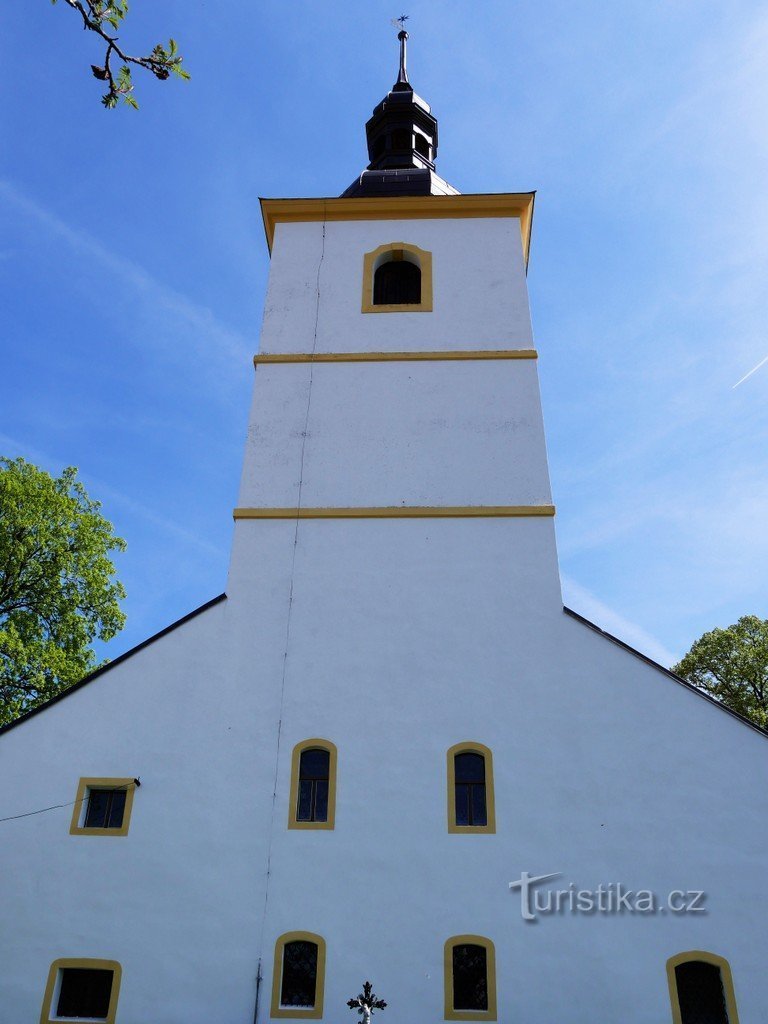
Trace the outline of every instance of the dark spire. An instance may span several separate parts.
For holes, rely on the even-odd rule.
[[[411,88],[407,75],[406,64],[406,45],[409,37],[407,32],[403,28],[398,34],[398,38],[400,42],[400,65],[398,78],[393,91]],[[403,21],[407,16],[402,16]]]
[[[365,127],[370,164],[359,178],[344,192],[343,196],[383,195],[394,194],[407,195],[456,194],[455,190],[435,174],[435,161],[438,145],[438,125],[429,105],[415,93],[408,79],[406,63],[406,47],[409,36],[404,27],[407,16],[403,15],[396,21],[401,27],[397,37],[400,43],[400,60],[397,80],[392,89],[376,107]]]

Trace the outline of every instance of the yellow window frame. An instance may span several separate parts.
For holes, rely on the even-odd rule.
[[[112,970],[113,976],[107,1018],[95,1018],[102,1024],[114,1024],[116,1016],[122,970],[119,961],[90,958],[61,958],[56,960],[51,964],[46,985],[40,1020],[40,1024],[55,1024],[63,1020],[77,1020],[77,1018],[61,1018],[54,1014],[55,1009],[52,1004],[57,991],[57,986],[60,971],[64,969],[79,969]],[[93,1020],[93,1018],[83,1018],[83,1020]]]
[[[307,1019],[321,1019],[323,1015],[324,989],[326,957],[326,942],[320,935],[304,931],[294,931],[282,934],[275,943],[272,989],[271,1011],[270,1016],[274,1018]],[[317,948],[317,967],[315,993],[315,1003],[313,1007],[282,1007],[280,1000],[282,984],[282,977],[285,945],[295,941],[306,941],[315,944]]]
[[[474,741],[466,741],[454,745],[447,752],[447,812],[448,832],[455,834],[495,834],[496,830],[493,766],[493,756],[489,747]],[[485,777],[487,825],[457,825],[456,820],[455,795],[456,780],[455,775],[455,755],[467,752],[476,753],[483,756],[485,763]]]
[[[128,834],[136,782],[134,778],[80,777],[69,830],[71,835],[100,836],[124,836]],[[86,827],[79,823],[85,820],[86,806],[90,789],[124,789],[126,797],[122,825],[118,828],[104,828]]]
[[[315,738],[302,741],[295,746],[292,753],[288,829],[295,829],[333,830],[335,826],[336,792],[337,776],[337,747],[327,739]],[[311,749],[319,749],[326,750],[329,754],[329,776],[328,809],[327,821],[299,821],[297,817],[299,785],[299,778],[301,755],[304,751]]]
[[[497,1021],[496,969],[495,948],[494,943],[486,937],[470,934],[452,936],[444,944],[444,1019],[463,1021]],[[463,1009],[454,1009],[453,950],[455,946],[466,944],[478,945],[486,950],[486,976],[488,1003],[488,1009],[475,1011]]]
[[[433,305],[432,253],[417,246],[403,242],[392,242],[381,245],[370,252],[364,254],[362,300],[361,312],[366,313],[419,312],[432,312]],[[374,274],[389,254],[394,254],[395,259],[405,259],[407,254],[416,257],[409,262],[415,262],[421,269],[421,302],[410,304],[373,304]]]
[[[726,959],[710,952],[697,950],[678,953],[668,960],[666,966],[673,1024],[682,1024],[682,1020],[675,968],[684,963],[695,961],[699,961],[710,964],[719,968],[729,1024],[739,1024],[738,1013],[730,965]]]

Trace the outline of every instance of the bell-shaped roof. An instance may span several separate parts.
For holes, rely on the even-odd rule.
[[[456,190],[435,173],[435,161],[438,145],[438,124],[428,103],[416,94],[408,79],[406,62],[408,33],[402,28],[398,35],[400,43],[400,62],[397,80],[385,97],[375,108],[365,127],[370,164],[344,193],[342,197],[398,195],[437,195],[458,194]]]

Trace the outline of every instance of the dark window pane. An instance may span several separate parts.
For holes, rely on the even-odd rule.
[[[329,751],[321,749],[310,749],[302,751],[300,763],[300,779],[329,779],[329,766],[330,756]]]
[[[90,789],[84,826],[96,828],[118,828],[122,826],[123,820],[126,796],[125,790],[103,789]]]
[[[398,304],[419,304],[421,300],[421,269],[413,263],[403,260],[385,262],[375,271],[374,280],[373,301],[374,305]]]
[[[122,826],[126,797],[126,790],[114,790],[111,794],[111,805],[107,820],[107,827],[118,828]]]
[[[456,825],[470,825],[470,786],[456,784],[455,791]]]
[[[318,948],[316,944],[306,941],[293,941],[285,944],[283,952],[283,968],[281,990],[281,1006],[300,1006],[311,1007],[315,1005]]]
[[[471,823],[476,826],[483,826],[487,825],[487,817],[485,791],[485,784],[471,786],[472,794],[472,819]]]
[[[328,820],[328,790],[329,786],[328,781],[318,781],[314,784],[316,788],[315,795],[315,807],[314,820],[320,822],[324,822]]]
[[[95,969],[65,968],[61,972],[61,983],[56,1015],[62,1017],[105,1019],[108,1015],[113,976],[112,970]]]
[[[484,947],[472,944],[453,946],[453,986],[455,1010],[488,1010],[488,996],[486,952]]]
[[[458,753],[455,757],[455,776],[457,782],[474,782],[476,783],[485,781],[485,758],[480,754],[473,752]]]
[[[715,965],[700,961],[691,961],[678,965],[675,970],[681,1019],[682,1024],[728,1024],[728,1018],[725,1002],[720,969]]]
[[[297,821],[312,821],[312,806],[313,784],[311,781],[300,781],[297,810]]]
[[[101,828],[106,827],[106,822],[109,809],[109,804],[110,792],[105,790],[90,790],[85,821],[85,827]]]

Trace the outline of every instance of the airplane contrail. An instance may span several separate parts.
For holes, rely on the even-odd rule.
[[[745,375],[735,384],[732,387],[733,390],[745,381],[768,361],[768,356],[763,359]]]

